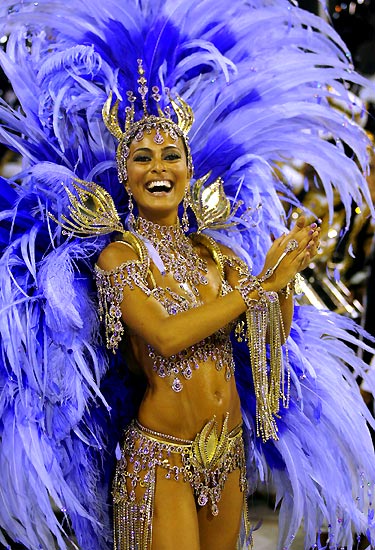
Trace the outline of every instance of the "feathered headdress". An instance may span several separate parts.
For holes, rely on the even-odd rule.
[[[1,36],[7,36],[6,51],[0,50],[0,62],[15,91],[20,107],[12,108],[0,100],[0,141],[23,156],[22,170],[12,181],[1,180],[0,343],[0,543],[6,546],[17,540],[31,550],[71,547],[100,550],[111,547],[108,488],[118,426],[122,426],[135,414],[141,392],[117,357],[108,359],[101,344],[91,272],[94,261],[107,241],[102,235],[85,241],[65,240],[46,214],[51,211],[57,220],[69,211],[65,189],[75,181],[94,181],[108,191],[121,218],[126,212],[126,197],[117,175],[116,154],[119,141],[127,144],[126,115],[118,109],[119,132],[114,111],[105,106],[110,132],[103,121],[102,110],[111,91],[120,100],[137,87],[137,59],[143,59],[149,89],[170,90],[173,110],[189,103],[196,119],[188,135],[197,179],[212,171],[206,183],[198,186],[198,200],[207,185],[221,176],[228,201],[224,212],[231,212],[230,204],[242,204],[229,221],[242,221],[239,231],[220,223],[207,231],[245,257],[257,272],[274,235],[286,229],[283,201],[298,204],[289,183],[277,179],[278,165],[294,159],[314,167],[333,213],[333,190],[338,191],[350,217],[351,202],[371,201],[365,182],[367,135],[345,111],[332,108],[330,97],[351,105],[345,81],[364,82],[353,70],[345,45],[324,21],[284,0],[156,0],[149,2],[111,0],[31,1],[2,0],[0,7]],[[366,374],[351,349],[343,343],[355,329],[349,320],[297,307],[289,345],[292,370],[292,397],[289,411],[281,411],[278,442],[255,442],[258,476],[265,479],[267,467],[272,471],[281,505],[280,548],[289,548],[303,518],[306,531],[306,549],[313,545],[316,529],[324,521],[331,525],[330,545],[351,545],[351,529],[372,531],[371,515],[361,487],[375,479],[372,445],[365,424],[369,416],[348,365],[358,374]],[[236,373],[246,428],[251,430],[254,406],[250,370],[236,346]],[[141,120],[142,100],[133,103],[134,121]],[[150,118],[159,114],[146,104]],[[211,191],[222,197],[220,183]],[[68,541],[72,529],[77,539]]]

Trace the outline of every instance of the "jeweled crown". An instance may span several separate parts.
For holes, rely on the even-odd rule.
[[[112,92],[108,97],[103,107],[102,115],[105,125],[114,137],[119,141],[116,156],[120,181],[125,184],[127,180],[127,173],[126,162],[129,155],[129,145],[134,140],[141,141],[146,133],[155,130],[154,143],[162,144],[164,140],[162,133],[169,135],[175,142],[180,136],[185,144],[188,166],[191,174],[193,170],[192,161],[188,139],[188,135],[194,120],[193,112],[190,106],[179,96],[173,99],[166,88],[165,92],[170,102],[163,111],[159,104],[162,97],[158,86],[151,87],[151,97],[156,103],[158,115],[149,113],[147,105],[149,98],[149,88],[144,69],[142,60],[138,60],[138,90],[142,103],[142,115],[137,121],[135,117],[135,104],[137,97],[133,91],[127,91],[127,97],[129,104],[125,109],[125,127],[122,131],[119,121],[118,113],[120,103],[118,98],[112,107]],[[177,121],[173,121],[171,109],[175,114]]]

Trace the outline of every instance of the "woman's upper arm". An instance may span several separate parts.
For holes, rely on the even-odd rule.
[[[96,275],[100,305],[100,314],[106,325],[107,339],[107,344],[111,349],[111,338],[114,345],[120,341],[124,331],[120,326],[120,317],[133,332],[149,343],[153,344],[155,329],[160,321],[169,315],[166,311],[152,296],[152,290],[148,284],[147,275],[149,271],[149,261],[141,261],[135,251],[128,245],[118,242],[114,242],[107,246],[100,255],[97,262]]]

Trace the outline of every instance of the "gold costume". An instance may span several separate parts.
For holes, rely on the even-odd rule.
[[[246,464],[241,424],[228,432],[228,413],[219,436],[217,432],[217,423],[215,419],[210,420],[196,436],[194,440],[186,440],[156,432],[140,425],[138,421],[133,421],[125,432],[121,458],[118,462],[113,486],[115,550],[150,550],[152,542],[152,529],[156,480],[156,473],[158,468],[165,471],[165,477],[173,483],[180,480],[191,485],[198,506],[210,506],[213,516],[219,515],[219,503],[228,475],[236,469],[240,469],[240,489],[243,494],[243,522],[247,539],[250,534],[246,499],[247,495]]]

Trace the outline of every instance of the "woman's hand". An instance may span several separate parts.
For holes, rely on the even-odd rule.
[[[297,220],[296,224],[290,232],[276,239],[273,243],[266,257],[264,266],[258,277],[263,277],[267,271],[276,267],[273,274],[261,285],[266,289],[271,290],[278,291],[285,287],[297,273],[305,269],[315,256],[319,245],[319,241],[320,229],[316,223],[307,224],[304,215]],[[295,249],[285,254],[288,245],[291,241],[295,241]]]

